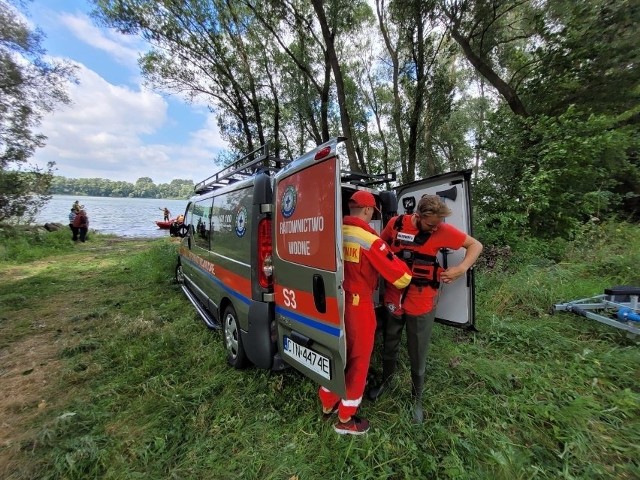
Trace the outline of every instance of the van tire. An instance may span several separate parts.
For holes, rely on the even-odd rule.
[[[242,369],[247,366],[248,360],[244,348],[236,311],[232,305],[229,305],[225,308],[222,320],[223,341],[227,354],[227,363],[232,367],[236,369]]]

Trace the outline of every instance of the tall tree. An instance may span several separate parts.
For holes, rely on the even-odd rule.
[[[36,131],[44,115],[52,111],[56,105],[70,102],[65,90],[68,81],[73,79],[73,68],[65,63],[47,59],[41,44],[43,36],[41,31],[32,29],[16,7],[16,2],[0,1],[0,221],[12,218],[30,216],[47,200],[46,193],[52,178],[53,162],[42,168],[28,164],[36,149],[44,146],[46,137]]]
[[[345,90],[346,90],[342,67],[337,53],[335,41],[338,30],[337,26],[340,20],[347,16],[351,16],[354,9],[354,5],[352,1],[348,2],[333,1],[331,7],[331,13],[334,15],[328,16],[325,10],[325,0],[310,0],[313,6],[321,29],[327,52],[329,62],[331,66],[334,77],[337,94],[342,130],[343,134],[347,137],[346,146],[350,169],[357,172],[362,170],[362,166],[358,162],[354,141],[353,125],[348,107]]]
[[[526,42],[535,35],[536,16],[541,14],[540,10],[533,8],[531,0],[440,0],[440,7],[451,36],[459,45],[466,58],[474,67],[501,95],[515,114],[524,117],[531,115],[518,93],[518,83],[523,74],[517,70],[530,68],[526,62],[516,70],[509,70],[504,63],[502,53],[511,51],[515,43],[523,52],[527,46]]]
[[[453,87],[442,81],[447,77],[442,75],[442,67],[448,63],[446,49],[446,39],[434,16],[435,2],[417,2],[410,0],[394,0],[387,5],[385,0],[376,0],[376,12],[380,31],[383,38],[389,64],[393,103],[391,107],[391,121],[399,149],[399,163],[403,183],[415,180],[417,171],[439,173],[432,154],[433,149],[431,144],[433,132],[446,114],[448,99]]]
[[[273,39],[281,51],[273,57],[281,59],[273,64],[281,69],[282,89],[277,93],[277,97],[284,97],[285,109],[295,126],[289,125],[288,131],[293,131],[296,138],[294,142],[298,151],[304,151],[309,136],[317,145],[326,141],[330,138],[329,114],[331,81],[331,66],[326,48],[314,30],[310,7],[306,2],[285,1],[260,2],[253,0],[245,0],[245,3],[251,10],[268,34],[267,38]]]
[[[532,112],[558,115],[562,113],[571,105],[578,105],[581,109],[596,113],[623,115],[626,111],[630,117],[639,112],[640,88],[640,50],[637,46],[640,20],[640,3],[636,0],[585,0],[578,2],[567,0],[556,0],[548,3],[543,22],[538,29],[541,46],[536,52],[538,66],[525,84]]]
[[[638,132],[640,79],[639,54],[634,46],[640,12],[637,2],[615,2],[611,0],[589,0],[584,2],[527,2],[501,3],[496,11],[502,12],[486,31],[489,39],[487,45],[494,44],[492,59],[500,59],[503,72],[510,72],[509,84],[515,88],[527,114],[520,114],[508,97],[504,97],[515,116],[509,116],[504,108],[497,109],[490,117],[485,146],[489,149],[479,184],[478,194],[483,213],[519,236],[526,234],[540,236],[571,236],[586,218],[606,216],[626,210],[628,214],[638,214],[640,202],[640,164],[638,158]],[[509,39],[509,49],[495,39]],[[521,31],[525,44],[513,34]]]
[[[185,96],[190,99],[204,98],[211,107],[221,109],[219,120],[223,134],[236,151],[252,150],[265,141],[265,129],[262,112],[263,91],[256,76],[260,73],[255,67],[253,50],[257,47],[248,43],[256,37],[247,36],[254,27],[251,20],[242,9],[224,0],[192,0],[184,2],[166,2],[154,0],[132,0],[126,3],[116,0],[93,0],[96,6],[94,17],[103,24],[113,27],[125,34],[141,34],[153,47],[142,57],[141,64],[144,75],[152,86]]]
[[[399,169],[403,183],[450,169],[468,168],[474,161],[481,209],[485,219],[501,217],[502,224],[518,225],[518,234],[568,234],[578,220],[595,212],[613,213],[623,198],[639,198],[638,161],[638,51],[635,47],[635,25],[640,22],[637,0],[538,1],[534,0],[376,0],[377,30],[373,35],[364,34],[370,20],[369,2],[341,0],[182,0],[94,0],[104,21],[126,33],[140,33],[153,44],[142,64],[146,78],[155,86],[192,97],[201,96],[216,114],[233,152],[244,152],[270,138],[291,157],[337,134],[346,134],[349,169],[374,172]],[[597,185],[584,188],[575,181],[591,168]],[[381,36],[368,43],[362,37]]]

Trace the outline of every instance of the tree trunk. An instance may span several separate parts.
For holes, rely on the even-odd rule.
[[[523,117],[528,117],[529,115],[524,105],[514,89],[497,74],[490,65],[474,52],[469,42],[468,38],[464,37],[455,27],[451,27],[451,34],[454,39],[461,47],[466,57],[479,73],[484,76],[491,85],[494,86],[507,102],[512,111],[517,115]]]
[[[424,25],[420,8],[416,5],[414,13],[414,18],[416,29],[416,40],[414,44],[414,56],[416,80],[415,94],[411,111],[409,127],[409,138],[407,148],[407,182],[415,181],[415,170],[417,159],[417,149],[419,128],[422,115],[422,111],[424,107],[423,102],[426,81],[424,45]]]
[[[397,49],[392,45],[388,29],[385,24],[384,11],[384,0],[376,0],[376,7],[379,25],[390,58],[392,63],[392,83],[393,95],[392,116],[400,151],[400,160],[402,183],[408,183],[407,152],[407,148],[401,118],[401,103],[399,88],[399,62]]]
[[[319,21],[336,84],[336,88],[343,132],[347,139],[345,143],[347,151],[349,166],[352,171],[360,172],[361,170],[358,164],[357,156],[355,151],[353,139],[352,125],[346,102],[344,82],[341,69],[335,49],[334,36],[329,27],[325,13],[323,0],[310,0],[313,6]]]

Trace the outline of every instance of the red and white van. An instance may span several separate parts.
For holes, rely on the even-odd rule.
[[[343,279],[342,218],[348,211],[348,200],[355,190],[364,189],[376,195],[383,218],[374,218],[372,224],[379,232],[387,220],[397,213],[409,212],[424,193],[441,195],[454,213],[445,220],[471,235],[470,171],[454,172],[400,186],[388,191],[374,188],[394,178],[387,175],[371,176],[342,171],[337,149],[342,138],[334,138],[290,162],[270,157],[265,145],[198,184],[185,212],[186,235],[181,240],[176,276],[184,292],[209,328],[222,328],[228,363],[237,369],[252,364],[261,368],[279,370],[289,365],[338,394],[345,394],[344,368],[346,356]],[[473,270],[469,270],[466,279],[442,286],[436,319],[448,325],[471,329],[474,322]],[[442,251],[440,263],[444,266],[458,263],[464,255],[464,251]]]

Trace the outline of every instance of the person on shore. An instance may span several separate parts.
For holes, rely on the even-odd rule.
[[[170,226],[170,235],[173,236],[178,236],[180,233],[181,227],[185,227],[183,226],[184,220],[184,215],[180,213],[172,223]]]
[[[89,221],[88,216],[82,205],[79,211],[74,219],[73,224],[74,228],[75,228],[73,240],[75,241],[79,240],[84,243],[86,240],[89,225]]]
[[[411,370],[414,424],[423,422],[422,397],[427,357],[435,315],[435,308],[440,282],[451,283],[464,275],[474,264],[484,247],[479,241],[449,224],[441,222],[452,213],[443,200],[435,195],[425,195],[420,200],[414,213],[392,217],[383,230],[381,237],[395,254],[404,260],[410,268],[413,277],[407,289],[399,289],[388,282],[385,286],[384,302],[387,312],[383,339],[383,366],[382,381],[369,390],[368,397],[374,401],[388,388],[395,372],[402,334],[405,324],[407,328],[407,344]],[[466,252],[462,262],[458,265],[443,269],[439,265],[436,256],[443,247],[454,250],[465,248]]]
[[[324,387],[320,387],[318,393],[323,409],[323,418],[328,418],[336,412],[338,417],[333,429],[339,434],[361,435],[369,430],[369,421],[355,415],[362,400],[375,336],[376,324],[372,295],[378,284],[379,274],[398,288],[405,288],[411,280],[408,267],[394,255],[369,224],[377,208],[375,198],[372,194],[364,191],[356,191],[349,200],[350,215],[343,218],[344,286],[345,296],[345,332],[347,348],[347,357],[345,370],[346,398],[341,399],[338,395]]]
[[[77,215],[77,213],[76,209],[72,206],[68,217],[69,219],[69,226],[72,232],[72,239],[75,241],[77,238],[77,232],[75,231],[75,227],[73,226],[74,220]]]
[[[159,206],[159,209],[163,211],[163,215],[164,221],[169,221],[170,219],[171,214],[168,208],[167,207],[161,208]]]

